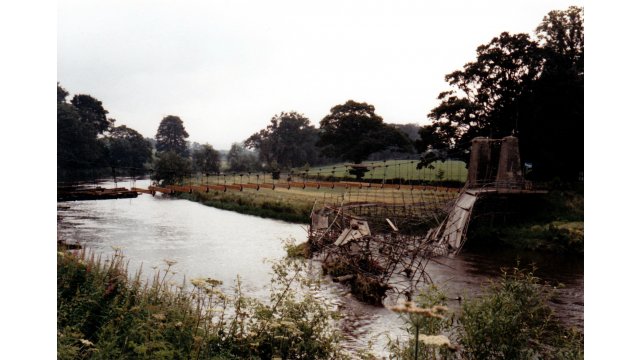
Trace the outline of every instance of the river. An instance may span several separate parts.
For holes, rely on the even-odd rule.
[[[99,253],[110,254],[117,248],[122,250],[133,271],[142,266],[144,273],[149,274],[165,266],[165,259],[178,262],[171,268],[176,272],[175,279],[180,281],[184,278],[211,277],[222,281],[229,290],[239,275],[242,280],[243,287],[248,294],[263,299],[267,299],[271,267],[268,260],[278,260],[286,255],[281,241],[288,238],[298,243],[306,241],[306,226],[240,214],[205,206],[201,204],[160,195],[152,196],[143,194],[131,199],[65,202],[58,203],[58,238],[70,243],[79,243]],[[379,356],[385,355],[386,336],[405,338],[403,323],[396,315],[385,308],[366,305],[352,298],[344,287],[327,280],[320,295],[344,315],[339,325],[345,336],[344,346],[352,350],[370,348]],[[439,263],[431,262],[427,269],[434,282],[444,289],[450,298],[469,297],[479,293],[482,284],[500,275],[500,266],[510,267],[515,265],[515,255],[511,253],[467,253],[463,252],[458,257],[439,259]],[[564,323],[583,328],[583,302],[584,282],[582,262],[546,256],[541,258],[520,256],[522,266],[534,261],[539,269],[535,274],[554,285],[562,284],[552,305]],[[149,180],[137,180],[135,187],[148,187]],[[128,182],[119,182],[118,186],[135,186]],[[100,184],[106,188],[113,182]]]

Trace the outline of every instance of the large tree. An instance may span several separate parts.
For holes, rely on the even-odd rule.
[[[140,173],[144,171],[143,166],[150,161],[152,152],[151,144],[139,133],[133,129],[129,128],[123,125],[111,129],[109,136],[103,139],[109,151],[109,162],[110,166],[118,168],[128,168],[131,173]]]
[[[524,158],[533,163],[533,175],[540,178],[558,177],[562,178],[575,179],[577,174],[584,169],[584,39],[583,8],[571,7],[564,11],[551,11],[544,19],[536,31],[545,60],[544,67],[532,90],[529,113],[533,121],[523,123],[520,129],[522,154]]]
[[[572,7],[565,11],[551,11],[537,29],[537,39],[532,39],[528,35],[503,33],[486,44],[477,47],[477,59],[445,77],[453,89],[440,93],[440,104],[427,115],[434,122],[423,130],[421,139],[417,144],[420,149],[445,148],[459,152],[468,148],[473,137],[482,136],[497,138],[513,134],[520,138],[521,154],[524,161],[533,163],[534,171],[540,178],[561,177],[571,179],[583,168],[583,64],[584,58],[582,8]]]
[[[194,146],[192,153],[192,165],[194,170],[198,172],[209,174],[216,173],[220,173],[220,157],[219,152],[215,150],[210,144],[205,144],[200,146]]]
[[[191,171],[191,165],[189,159],[179,155],[170,150],[159,153],[155,162],[154,163],[154,173],[152,177],[153,179],[162,183],[163,184],[177,184],[189,175]]]
[[[104,166],[106,150],[97,137],[99,130],[95,128],[95,123],[88,119],[91,112],[87,109],[91,107],[85,105],[90,104],[96,105],[98,113],[106,114],[106,110],[103,109],[100,102],[88,96],[78,96],[74,97],[76,104],[80,105],[80,109],[72,103],[68,103],[66,99],[69,93],[58,84],[57,89],[57,159],[58,177],[61,179],[65,178],[82,176],[82,171],[98,168]],[[93,100],[80,102],[76,99],[89,99]]]
[[[155,137],[156,141],[156,151],[161,152],[172,151],[176,154],[183,157],[189,157],[189,151],[186,139],[190,136],[185,129],[183,122],[178,116],[170,115],[162,118]]]
[[[261,161],[272,166],[286,168],[299,167],[306,163],[315,164],[318,157],[318,152],[315,145],[318,140],[318,131],[310,122],[308,118],[296,112],[282,112],[272,117],[268,126],[250,137],[244,143],[246,147],[255,149],[258,151]]]
[[[93,127],[83,122],[77,110],[72,104],[64,103],[58,103],[57,112],[57,164],[59,177],[78,176],[77,171],[81,170],[85,170],[102,166],[105,153],[105,148],[97,138]]]
[[[505,32],[488,43],[477,48],[477,61],[466,64],[463,70],[459,70],[445,76],[445,80],[456,90],[443,91],[439,96],[440,104],[430,112],[429,117],[436,122],[445,122],[461,128],[463,140],[467,132],[473,136],[480,134],[493,137],[501,137],[511,134],[517,129],[522,107],[521,101],[526,93],[530,91],[532,82],[538,77],[542,63],[542,55],[536,43],[526,34],[510,34]]]
[[[393,147],[404,149],[410,148],[410,143],[406,136],[396,128],[384,123],[382,118],[375,113],[375,107],[366,103],[360,103],[350,100],[343,104],[332,107],[330,113],[320,121],[320,138],[317,144],[322,148],[323,153],[331,157],[339,158],[356,163],[360,163],[373,153]]]
[[[71,103],[77,111],[82,122],[92,127],[96,134],[101,134],[110,129],[113,124],[113,119],[107,118],[108,111],[104,109],[102,102],[89,95],[83,94],[78,94],[72,98]],[[60,96],[60,90],[57,95]]]
[[[260,166],[259,162],[258,155],[248,150],[240,143],[234,143],[231,148],[227,154],[227,167],[229,171],[234,172],[240,172],[255,171],[260,170]]]

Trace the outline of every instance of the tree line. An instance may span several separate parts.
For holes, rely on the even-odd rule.
[[[161,121],[154,139],[144,138],[139,132],[124,125],[115,126],[116,120],[107,117],[108,111],[103,107],[102,102],[87,94],[79,94],[68,100],[69,92],[58,84],[57,89],[57,159],[58,181],[74,180],[113,175],[145,175],[151,173],[159,180],[176,181],[191,172],[216,173],[220,171],[220,154],[210,144],[187,143],[188,135],[181,120],[178,116],[171,115],[164,117]]]
[[[452,88],[438,94],[439,104],[427,114],[431,124],[425,126],[385,124],[372,105],[351,100],[331,108],[330,113],[321,120],[319,128],[315,128],[305,116],[295,112],[284,112],[273,117],[266,128],[254,134],[243,143],[246,147],[258,151],[260,160],[273,168],[288,168],[333,161],[349,161],[356,164],[384,153],[400,156],[415,153],[422,154],[417,168],[428,166],[434,161],[454,158],[468,162],[471,140],[475,137],[501,138],[510,135],[519,137],[522,160],[531,167],[530,178],[544,180],[555,178],[566,180],[577,180],[584,167],[584,8],[572,6],[563,11],[555,10],[548,13],[536,29],[534,38],[526,34],[503,33],[477,48],[477,59],[444,77]],[[353,173],[360,176],[362,169],[354,168]]]
[[[430,124],[422,127],[416,124],[388,124],[376,113],[374,105],[352,100],[333,106],[316,128],[306,116],[295,111],[282,112],[273,116],[265,128],[253,134],[242,142],[234,143],[226,155],[224,167],[221,154],[210,145],[188,144],[188,135],[181,118],[172,114],[161,119],[155,139],[144,139],[138,132],[123,125],[117,127],[99,101],[88,95],[76,95],[67,103],[68,92],[58,85],[58,173],[65,175],[71,170],[87,170],[101,167],[143,169],[152,169],[157,180],[178,181],[191,172],[204,173],[266,171],[276,174],[295,168],[346,161],[359,164],[366,160],[420,155],[419,167],[430,166],[433,161],[453,158],[467,161],[471,139],[478,136],[498,138],[513,134],[520,138],[521,158],[533,168],[530,176],[539,179],[559,178],[575,180],[584,167],[584,43],[583,8],[571,7],[566,10],[549,12],[535,31],[535,39],[528,35],[503,33],[477,48],[477,59],[444,77],[451,88],[440,93],[438,105],[427,114]],[[360,178],[366,167],[354,166],[351,172]]]

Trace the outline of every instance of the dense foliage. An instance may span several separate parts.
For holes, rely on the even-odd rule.
[[[461,312],[457,317],[452,314],[426,318],[417,314],[410,314],[406,319],[409,334],[420,334],[405,344],[396,340],[390,342],[390,349],[395,359],[415,359],[416,344],[420,359],[584,359],[584,341],[582,332],[567,328],[560,324],[548,304],[553,294],[552,290],[532,274],[534,272],[515,268],[508,271],[504,270],[501,279],[489,284],[482,295],[463,301]],[[446,298],[436,287],[431,287],[416,300],[421,308],[446,304]],[[445,346],[428,345],[416,339],[430,335],[446,336],[450,342]]]
[[[143,169],[146,163],[151,159],[152,151],[151,144],[145,140],[143,136],[136,131],[123,125],[113,128],[110,132],[110,136],[103,139],[108,151],[109,165],[116,168]]]
[[[176,184],[180,182],[191,174],[191,163],[189,159],[181,156],[172,151],[166,151],[157,154],[154,165],[154,171],[152,177],[153,180],[166,184]]]
[[[307,163],[312,165],[316,163],[319,156],[317,148],[315,145],[318,139],[318,131],[314,126],[310,124],[310,120],[304,116],[295,112],[283,112],[278,115],[272,117],[268,126],[250,137],[244,143],[246,147],[258,150],[260,159],[264,164],[269,164],[272,168],[282,170],[302,166]]]
[[[126,169],[125,174],[138,173],[143,173],[145,165],[151,160],[151,148],[149,144],[138,132],[123,125],[115,127],[115,119],[107,118],[108,111],[104,108],[101,102],[89,95],[82,94],[74,96],[70,102],[66,101],[69,93],[58,84],[57,89],[57,156],[58,178],[61,180],[111,174],[111,169],[105,170],[107,168],[117,168]]]
[[[215,150],[210,144],[200,145],[196,143],[193,147],[192,154],[192,165],[194,171],[206,174],[210,174],[219,173],[221,169],[221,161],[219,152]]]
[[[238,173],[254,171],[258,171],[262,168],[257,154],[247,149],[240,143],[234,143],[231,148],[227,154],[227,167],[230,172],[236,172]]]
[[[274,274],[270,299],[267,303],[245,296],[239,279],[232,294],[221,291],[221,282],[214,279],[192,279],[190,285],[170,282],[172,261],[167,261],[167,268],[156,274],[150,283],[142,282],[140,273],[129,279],[122,254],[117,252],[106,263],[84,253],[77,255],[59,251],[58,262],[57,309],[58,313],[58,359],[65,359],[265,359],[278,358],[288,359],[343,358],[337,343],[337,332],[332,323],[333,314],[307,290],[314,285],[303,277],[304,265],[291,259],[273,265]]]
[[[178,116],[170,115],[162,118],[155,137],[156,141],[156,150],[159,152],[171,151],[182,157],[189,157],[189,151],[186,140],[189,136],[185,129],[183,122]]]
[[[519,137],[523,161],[533,163],[532,177],[541,178],[557,177],[576,180],[584,165],[584,63],[583,8],[571,7],[564,11],[551,11],[536,30],[537,40],[525,34],[510,34],[505,32],[477,48],[477,61],[467,63],[464,67],[445,76],[452,89],[439,94],[440,104],[427,115],[434,122],[422,130],[417,146],[420,151],[432,149],[443,149],[459,154],[469,148],[471,139],[477,136],[499,138],[513,134]]]
[[[365,103],[360,103],[350,100],[345,103],[332,107],[330,113],[320,121],[320,138],[318,144],[325,155],[356,163],[360,163],[373,153],[393,147],[400,149],[411,150],[411,144],[405,135],[396,128],[384,123],[382,118],[375,113],[375,106]]]

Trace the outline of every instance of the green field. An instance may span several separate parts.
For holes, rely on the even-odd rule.
[[[278,187],[272,188],[272,184],[286,185],[290,173],[283,173],[279,180],[271,180],[271,173],[255,173],[220,175],[206,177],[198,176],[186,180],[184,185],[243,184],[261,184],[260,190],[246,188],[242,191],[232,190],[225,191],[195,192],[184,197],[212,206],[244,213],[296,222],[307,222],[310,211],[314,204],[339,204],[345,202],[373,202],[393,204],[414,203],[440,203],[455,196],[456,192],[443,189],[431,189],[427,191],[409,189],[353,187],[349,188],[339,187],[334,188],[309,186],[304,189],[297,187]],[[404,184],[406,180],[421,181],[458,181],[462,183],[466,180],[467,171],[462,161],[434,162],[434,169],[416,169],[417,160],[395,160],[363,163],[372,169],[363,177],[363,182],[379,182],[383,179],[386,184]],[[298,182],[312,182],[319,178],[326,179],[332,176],[338,179],[347,178],[355,180],[354,176],[348,174],[345,163],[311,168],[306,173],[301,169],[294,169],[291,181]],[[437,179],[436,174],[442,169],[442,179]],[[447,185],[455,189],[457,185]]]
[[[433,163],[434,169],[415,169],[419,160],[392,160],[386,161],[363,162],[362,165],[368,166],[370,171],[366,173],[363,179],[365,181],[369,179],[389,179],[420,180],[424,181],[445,180],[451,180],[465,182],[467,178],[467,170],[464,162],[455,160],[450,160],[443,162],[438,161]],[[314,167],[310,168],[307,173],[310,178],[319,177],[350,177],[355,179],[355,176],[348,174],[348,163],[340,163],[336,164]],[[298,168],[293,170],[297,173],[305,172],[304,168]],[[442,169],[442,179],[437,179],[437,174]]]

